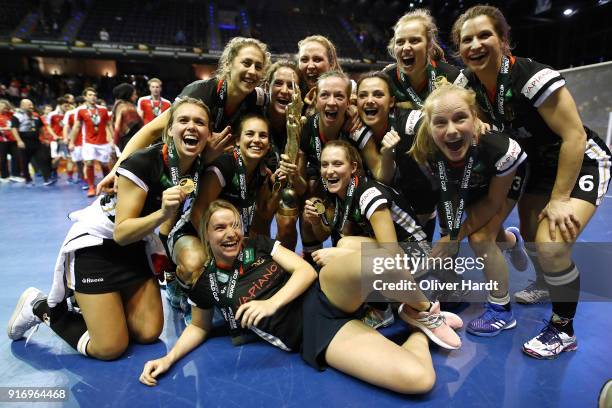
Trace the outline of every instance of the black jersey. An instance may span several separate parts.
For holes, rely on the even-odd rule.
[[[317,113],[309,117],[302,129],[300,144],[300,149],[304,154],[309,172],[315,172],[312,174],[320,175],[320,169],[321,153],[327,141],[324,136],[319,130],[319,114]],[[349,139],[348,135],[346,135],[341,131],[337,139]]]
[[[508,75],[502,96],[497,88],[494,102],[489,100],[484,87],[473,73],[468,70],[463,71],[468,79],[468,86],[474,89],[477,93],[477,99],[479,104],[486,116],[486,120],[495,125],[520,143],[530,156],[530,161],[536,161],[541,162],[545,155],[548,160],[552,160],[556,166],[561,138],[549,128],[537,110],[540,105],[557,90],[565,85],[565,80],[559,72],[546,65],[527,58],[513,57],[508,59]],[[503,106],[503,115],[499,110]],[[500,83],[502,78],[500,73]]]
[[[234,315],[241,305],[252,300],[266,300],[273,296],[289,280],[289,274],[278,265],[272,258],[280,243],[262,235],[254,239],[245,239],[243,243],[242,258],[242,265],[233,265],[241,269],[235,284],[232,300],[232,307]],[[273,315],[262,319],[257,327],[252,329],[255,333],[265,340],[278,347],[288,351],[296,351],[300,349],[302,334],[302,311],[301,300],[297,299],[281,308]],[[219,299],[214,296],[215,292],[213,280],[217,282],[220,293],[224,295],[230,282],[233,270],[224,269],[214,264],[209,264],[202,275],[194,285],[189,294],[189,302],[202,309],[210,309],[214,306],[220,306]]]
[[[475,151],[475,160],[469,182],[469,187],[466,202],[466,207],[474,203],[481,198],[488,194],[489,186],[492,178],[504,176],[517,169],[522,162],[527,158],[527,155],[518,143],[503,133],[492,131],[485,134],[480,137],[479,144],[474,147]],[[462,179],[464,170],[464,165],[453,166],[448,164],[448,182],[454,187],[454,191],[459,191],[459,185]],[[435,161],[432,161],[427,165],[435,179],[439,183],[438,167]]]
[[[408,88],[412,86],[409,82],[408,78],[402,75],[396,64],[392,64],[381,71],[390,79],[391,91],[397,103],[402,102],[412,102],[414,110],[421,107],[415,105],[408,92]],[[443,61],[431,61],[430,65],[428,69],[428,74],[432,74],[436,78],[442,77],[446,78],[448,82],[462,84],[460,72],[458,68]],[[416,94],[422,102],[430,93],[433,86],[431,83],[431,78],[428,78],[428,85],[420,92]]]
[[[200,80],[193,82],[185,87],[177,98],[190,97],[201,100],[208,106],[211,112],[211,120],[213,131],[218,132],[222,131],[226,125],[236,126],[242,115],[249,113],[256,113],[263,114],[263,110],[266,103],[267,96],[263,90],[258,87],[247,96],[237,110],[231,116],[227,116],[225,109],[225,102],[227,99],[227,82],[216,78],[205,80]]]
[[[224,153],[215,160],[210,166],[206,168],[205,172],[213,172],[217,177],[220,183],[222,190],[218,198],[227,200],[239,209],[243,214],[246,210],[248,214],[248,220],[243,218],[243,226],[245,234],[248,232],[255,208],[258,193],[266,179],[267,174],[265,166],[263,162],[255,171],[250,182],[246,186],[246,193],[243,198],[241,193],[239,163],[236,150],[231,153]]]
[[[381,183],[367,177],[355,177],[353,183],[355,188],[349,201],[350,185],[344,202],[330,193],[325,201],[333,206],[333,211],[327,211],[328,223],[336,234],[347,235],[355,235],[375,237],[370,221],[370,218],[376,209],[385,208],[389,209],[393,220],[398,242],[409,241],[420,241],[425,240],[426,236],[416,218],[413,210],[396,190]],[[346,212],[348,208],[348,216]]]
[[[127,178],[147,193],[144,204],[139,217],[144,217],[156,211],[161,208],[162,195],[164,190],[173,186],[170,176],[169,169],[164,159],[163,151],[164,143],[159,143],[137,151],[132,154],[122,162],[117,170],[117,174]],[[116,198],[110,194],[101,199],[102,207],[109,218],[114,221],[115,210],[114,210]]]
[[[423,117],[421,110],[407,109],[395,109],[389,116],[387,123],[387,128],[383,135],[378,138],[372,131],[369,126],[365,125],[361,127],[349,135],[349,140],[359,151],[363,150],[370,139],[374,140],[377,149],[380,150],[382,143],[382,139],[387,132],[394,129],[400,137],[400,141],[394,150],[404,152],[411,148],[414,141],[416,133]]]

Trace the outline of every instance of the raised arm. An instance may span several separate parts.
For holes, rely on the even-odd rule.
[[[139,216],[145,203],[147,192],[126,177],[120,177],[118,183],[117,202],[116,207],[115,226],[113,238],[120,245],[127,245],[141,240],[146,236],[151,233],[167,219],[174,217],[180,205],[185,199],[185,195],[179,187],[175,186],[167,189],[163,192],[162,201],[162,208],[144,217]]]

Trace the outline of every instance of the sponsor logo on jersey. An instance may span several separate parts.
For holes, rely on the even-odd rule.
[[[406,131],[406,134],[411,135],[415,134],[416,128],[416,126],[418,122],[422,116],[422,111],[420,110],[413,110],[409,115],[407,119],[405,131]]]
[[[82,281],[83,284],[96,283],[104,282],[104,278],[102,277],[98,278],[83,278]]]
[[[522,87],[521,93],[531,100],[552,78],[561,77],[559,73],[549,68],[544,69],[539,71],[528,80],[526,84]]]
[[[366,207],[377,197],[381,195],[381,192],[375,187],[371,187],[364,191],[364,192],[361,196],[359,201],[359,205],[361,209],[365,210]]]
[[[515,140],[509,139],[509,144],[507,152],[497,161],[496,166],[497,171],[500,172],[504,171],[512,167],[519,157],[520,153],[521,153],[521,149],[519,145]]]

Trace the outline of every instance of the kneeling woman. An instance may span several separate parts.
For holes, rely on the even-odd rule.
[[[437,242],[432,252],[433,256],[454,254],[458,248],[457,244],[467,236],[477,256],[482,257],[487,280],[497,282],[497,288],[489,292],[484,314],[469,323],[467,331],[479,336],[495,336],[503,330],[515,327],[516,323],[510,308],[508,288],[508,267],[496,240],[503,222],[519,199],[524,179],[524,163],[527,156],[518,143],[502,133],[492,131],[481,135],[480,124],[477,118],[476,94],[472,91],[450,84],[439,87],[430,94],[423,107],[423,123],[420,127],[410,153],[419,164],[429,167],[440,188],[439,210],[447,234]],[[462,222],[464,208],[468,217]]]
[[[209,109],[201,102],[190,97],[173,104],[164,136],[164,142],[134,153],[120,165],[117,196],[103,196],[85,209],[72,214],[76,220],[64,242],[57,260],[53,285],[48,298],[38,289],[29,288],[22,295],[8,325],[8,336],[13,340],[21,339],[27,330],[41,322],[47,323],[55,333],[84,355],[103,360],[115,359],[124,352],[130,339],[143,343],[154,342],[159,336],[163,326],[163,313],[159,288],[152,272],[156,257],[164,253],[162,244],[154,233],[155,229],[168,220],[173,220],[182,202],[195,192],[178,187],[179,179],[195,178],[200,155],[206,144],[209,134]],[[73,290],[82,314],[68,310],[67,299]]]
[[[192,288],[190,299],[193,305],[192,320],[167,356],[146,363],[140,378],[145,385],[157,385],[157,378],[164,373],[177,361],[204,341],[211,329],[212,308],[215,304],[220,307],[235,339],[249,329],[270,343],[286,351],[301,351],[306,362],[318,369],[323,369],[328,365],[377,386],[408,394],[429,392],[436,380],[426,336],[418,332],[412,334],[401,347],[359,321],[362,313],[361,288],[361,256],[339,257],[321,270],[319,277],[320,281],[311,286],[316,279],[316,273],[310,265],[293,252],[286,249],[268,238],[260,236],[253,240],[244,238],[237,209],[222,199],[211,203],[201,223],[202,240],[210,257],[207,266]],[[229,287],[235,289],[228,294]]]
[[[313,253],[313,259],[322,266],[341,255],[355,255],[363,243],[380,244],[397,254],[420,252],[424,257],[429,254],[430,248],[426,241],[426,235],[416,220],[412,209],[396,191],[378,182],[359,175],[362,167],[360,155],[348,141],[335,140],[328,143],[321,154],[321,175],[326,185],[328,192],[327,202],[333,216],[330,221],[327,212],[323,214],[314,205],[322,205],[307,199],[305,207],[305,217],[309,220],[318,239],[324,240],[332,233],[336,238],[343,237],[338,242],[338,247],[321,249]],[[424,331],[436,344],[448,349],[458,349],[461,345],[461,339],[451,328],[460,328],[462,324],[461,319],[452,313],[440,312],[440,302],[431,303],[422,292],[418,291],[411,296],[412,302],[403,306],[399,316],[407,322]],[[411,279],[413,274],[417,277],[426,271],[416,270],[406,278]]]

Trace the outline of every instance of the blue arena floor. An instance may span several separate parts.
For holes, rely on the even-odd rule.
[[[448,352],[435,346],[431,348],[437,375],[436,387],[424,397],[407,397],[373,387],[331,369],[320,373],[305,364],[298,355],[286,353],[262,342],[233,348],[228,338],[220,337],[211,339],[173,367],[154,389],[138,383],[139,375],[145,362],[163,355],[174,343],[184,327],[182,320],[165,304],[166,322],[160,341],[152,345],[132,345],[121,359],[111,362],[99,362],[79,355],[42,324],[26,346],[26,341],[12,342],[4,335],[0,337],[0,364],[4,373],[0,378],[0,387],[30,386],[65,387],[70,394],[65,406],[122,407],[182,406],[207,407],[294,407],[298,406],[359,407],[415,406],[426,407],[596,407],[598,393],[603,383],[612,376],[612,358],[610,354],[610,334],[612,330],[612,303],[580,303],[575,325],[579,344],[578,352],[565,354],[553,361],[539,361],[526,356],[521,351],[522,343],[537,333],[550,313],[549,306],[514,306],[518,326],[493,338],[477,338],[460,331],[464,346],[458,351]],[[53,187],[0,184],[0,258],[2,262],[2,289],[0,293],[0,321],[6,324],[20,293],[30,285],[48,292],[57,251],[70,225],[66,213],[84,207],[89,201],[79,187],[60,181]],[[608,197],[579,241],[612,242],[609,220],[612,215],[612,202]],[[402,321],[383,331],[386,335],[400,342],[406,338],[409,329]],[[460,314],[466,322],[480,313],[481,307],[473,303]],[[16,407],[24,404],[0,402],[0,406]],[[60,403],[39,403],[34,406],[60,406]],[[588,262],[580,267],[583,274],[588,273]],[[522,273],[525,282],[534,272]],[[518,224],[514,213],[508,223]]]

